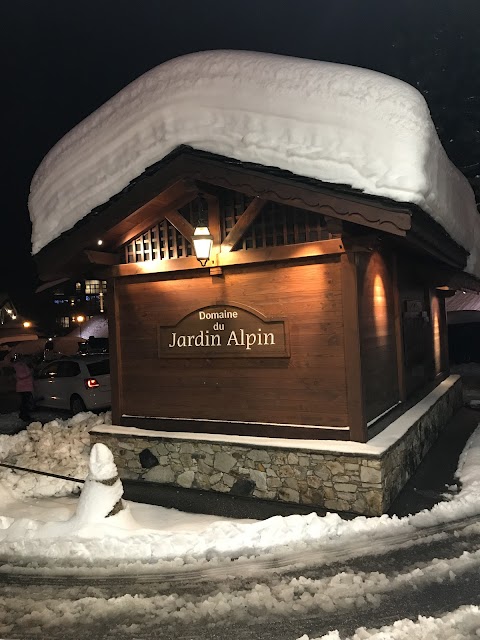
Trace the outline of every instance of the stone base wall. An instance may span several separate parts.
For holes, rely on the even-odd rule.
[[[97,431],[91,433],[93,442],[103,442],[112,450],[121,478],[137,479],[189,488],[193,488],[315,506],[326,509],[369,515],[381,515],[388,507],[412,474],[450,417],[462,403],[461,384],[459,379],[426,411],[412,425],[403,437],[381,453],[361,453],[362,445],[358,445],[359,452],[320,452],[302,448],[288,449],[274,446],[231,443],[202,440],[154,435],[137,436]],[[372,449],[366,445],[365,452]]]
[[[461,378],[458,377],[457,381],[437,401],[428,411],[420,415],[402,439],[395,443],[383,456],[382,463],[384,498],[384,510],[387,510],[390,505],[413,474],[431,447],[437,439],[446,424],[454,414],[463,404],[463,394]]]

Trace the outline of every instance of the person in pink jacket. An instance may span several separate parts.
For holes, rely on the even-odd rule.
[[[16,391],[20,396],[20,405],[19,418],[26,422],[31,422],[31,417],[29,413],[33,402],[33,377],[32,370],[21,356],[15,355],[12,362],[15,371],[16,381]]]

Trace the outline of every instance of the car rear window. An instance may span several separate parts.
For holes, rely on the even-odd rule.
[[[89,372],[89,374],[93,377],[108,374],[110,373],[109,360],[105,358],[105,360],[87,364],[87,368]]]

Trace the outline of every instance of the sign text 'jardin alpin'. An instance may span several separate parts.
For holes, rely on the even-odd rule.
[[[256,313],[243,308],[229,305],[217,305],[200,309],[186,315],[176,326],[159,326],[159,356],[190,358],[195,357],[289,357],[285,323],[283,320],[268,320]]]

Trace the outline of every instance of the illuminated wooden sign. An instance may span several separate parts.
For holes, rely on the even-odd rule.
[[[183,318],[174,326],[158,326],[158,344],[159,356],[191,358],[196,357],[204,358],[221,357],[254,357],[258,358],[289,357],[286,323],[282,320],[268,320],[261,314],[249,308],[229,305],[216,305],[195,310]]]

